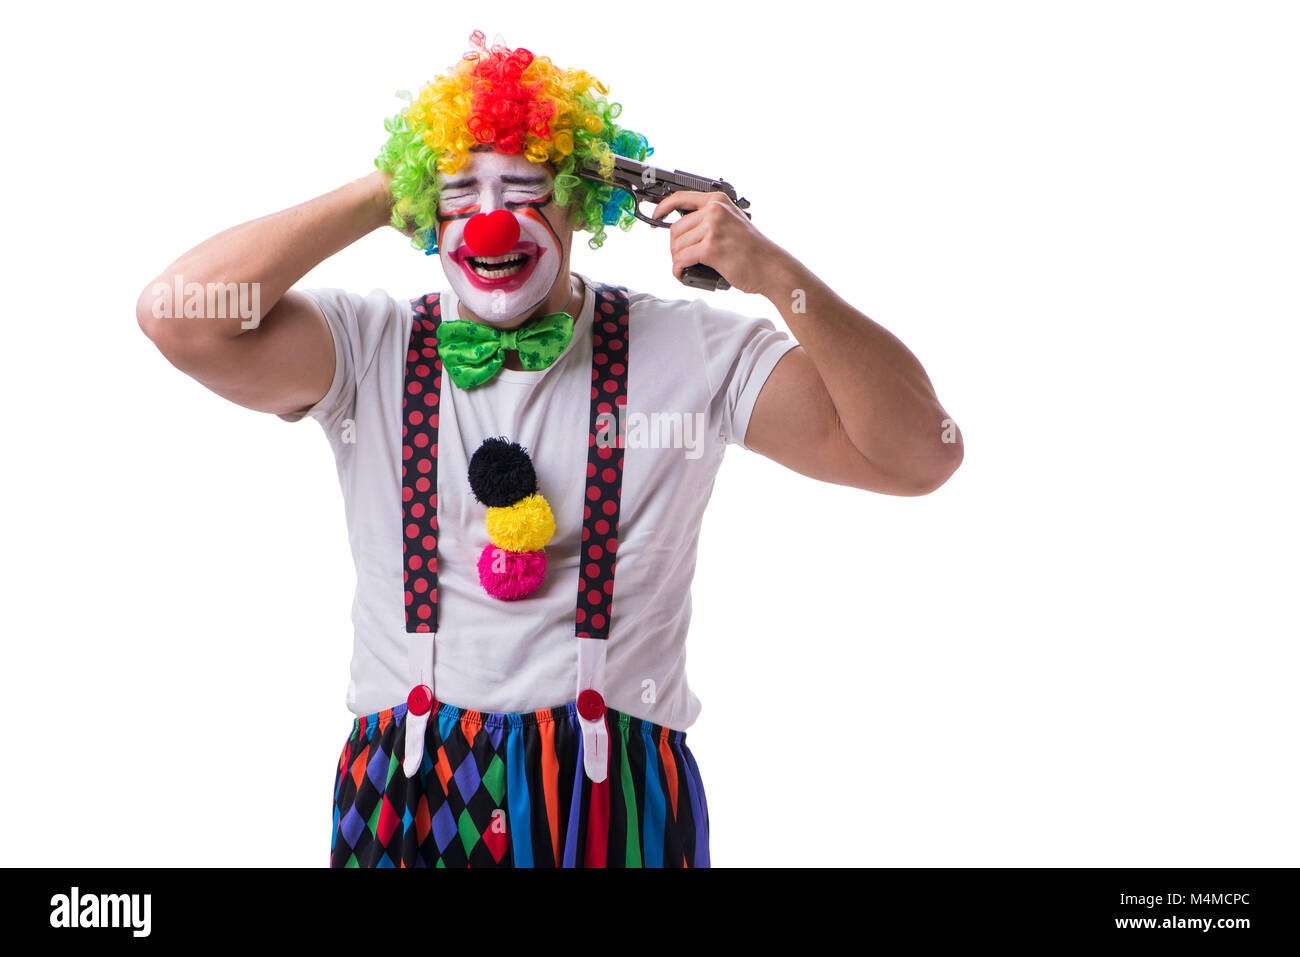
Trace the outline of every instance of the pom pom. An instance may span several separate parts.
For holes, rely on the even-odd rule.
[[[507,507],[488,507],[486,522],[489,538],[494,545],[512,552],[527,552],[541,549],[555,533],[555,523],[551,510],[545,498],[539,494],[532,494]]]
[[[478,561],[478,568],[480,581],[487,593],[494,598],[508,601],[523,598],[535,591],[540,585],[545,575],[547,564],[545,553],[540,550],[520,553],[508,551],[490,543],[483,550]]]
[[[537,492],[537,480],[532,462],[526,451],[518,444],[502,438],[487,438],[471,458],[468,471],[469,482],[473,493],[479,502],[490,507],[504,507],[509,506]]]

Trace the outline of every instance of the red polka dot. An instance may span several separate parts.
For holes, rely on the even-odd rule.
[[[404,486],[402,492],[402,498],[404,502],[409,502],[412,500],[414,493],[412,489],[408,486]]]
[[[602,324],[602,327],[605,332],[612,335],[617,333],[618,327],[616,323],[612,321],[607,321]],[[612,342],[611,343],[612,348],[618,348]]]
[[[592,614],[591,623],[591,627],[595,629],[602,629],[606,621],[604,615],[598,613]]]
[[[604,519],[599,519],[594,524],[597,533],[603,535],[607,533],[609,529],[609,523]]]
[[[434,548],[436,543],[433,537],[426,535],[421,540],[422,547],[427,551],[432,551]]]
[[[615,469],[611,468],[605,468],[602,472],[602,478],[604,482],[613,484],[617,477],[617,473]]]
[[[593,357],[594,364],[603,365],[609,361],[606,353],[602,352],[597,352]]]
[[[413,523],[406,525],[405,533],[407,538],[415,538],[417,535],[419,530],[417,525]]]
[[[605,501],[603,504],[603,509],[606,515],[613,515],[617,510],[617,504],[612,501]]]
[[[429,393],[425,395],[424,400],[426,406],[433,406],[437,404],[439,400],[439,397],[437,393]]]
[[[600,545],[594,544],[588,548],[588,554],[591,559],[600,559],[604,553]]]
[[[594,501],[600,498],[601,494],[599,489],[597,486],[593,485],[588,487],[586,494],[588,499]]]
[[[421,618],[430,618],[432,610],[430,605],[426,604],[421,604],[417,609],[417,615]]]
[[[603,585],[606,594],[612,595],[614,582],[612,578],[606,580]]]
[[[587,477],[590,478],[594,477],[596,472],[596,465],[589,462],[587,466]]]
[[[413,441],[415,446],[422,448],[426,447],[429,443],[429,437],[427,433],[421,432],[416,434]]]
[[[589,591],[587,596],[589,604],[597,605],[602,599],[601,593],[597,590],[594,589]],[[593,619],[593,625],[594,623],[594,617]]]
[[[585,541],[589,539],[590,535],[590,529],[584,526],[582,533],[582,540]]]
[[[611,380],[604,383],[604,390],[607,392],[612,393],[616,391],[618,387],[618,383]]]
[[[600,572],[599,567],[595,562],[587,564],[586,571],[587,575],[593,578],[599,577]]]
[[[408,460],[412,457],[413,453],[413,449],[409,446],[403,446],[402,452],[402,456],[403,460]]]
[[[413,395],[422,392],[422,385],[417,381],[410,381],[407,386],[407,392]]]
[[[609,552],[617,552],[618,541],[617,538],[609,538],[606,542],[606,547]]]
[[[624,374],[625,370],[625,366],[621,363],[616,363],[611,366],[610,370],[611,374],[618,375]]]
[[[586,583],[584,578],[580,578],[578,584],[578,591],[582,592],[586,590]]]
[[[421,459],[417,464],[417,469],[420,473],[425,474],[429,473],[432,468],[432,464],[431,460],[426,458],[427,459]]]
[[[429,367],[422,363],[415,367],[415,374],[421,379],[425,378],[429,375],[430,371]]]
[[[409,420],[412,425],[421,425],[424,419],[424,413],[418,410],[414,410],[409,415]]]
[[[408,606],[413,603],[413,594],[409,591],[405,591],[405,604]]]
[[[408,564],[411,570],[419,570],[423,565],[423,560],[421,556],[417,555],[413,555],[408,559]]]
[[[597,449],[597,453],[600,458],[607,459],[613,454],[613,447],[606,445]]]
[[[425,512],[425,508],[423,504],[415,503],[409,507],[408,512],[413,518],[419,518],[423,516]]]
[[[428,581],[424,578],[418,578],[414,583],[413,588],[415,592],[423,593],[427,591],[429,586]]]
[[[575,620],[579,623],[584,622],[586,615],[585,610],[578,608],[575,613]]]
[[[421,492],[428,492],[431,483],[429,479],[422,477],[416,480],[415,487]]]

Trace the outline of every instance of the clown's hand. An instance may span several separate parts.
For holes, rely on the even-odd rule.
[[[702,263],[714,269],[733,287],[743,292],[762,294],[765,286],[775,274],[775,267],[789,255],[759,231],[741,209],[722,192],[703,192],[684,190],[671,194],[655,207],[651,218],[661,219],[675,209],[684,214],[670,226],[670,248],[674,277],[680,280],[683,270],[692,264]]]

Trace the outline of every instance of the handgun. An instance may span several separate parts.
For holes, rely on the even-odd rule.
[[[670,227],[671,223],[646,216],[640,209],[640,202],[651,201],[657,204],[673,193],[684,190],[723,193],[743,211],[749,208],[749,201],[738,196],[733,186],[723,180],[703,177],[677,170],[670,172],[644,164],[626,157],[616,155],[614,168],[608,177],[600,176],[598,160],[590,159],[574,170],[574,174],[584,179],[623,190],[632,195],[635,204],[633,210],[637,218],[653,226]],[[702,263],[687,266],[678,278],[684,284],[694,288],[709,290],[726,290],[731,285],[714,269]],[[682,216],[688,211],[677,210]]]

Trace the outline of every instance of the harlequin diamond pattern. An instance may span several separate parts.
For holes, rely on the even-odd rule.
[[[346,770],[340,776],[331,867],[396,867],[413,866],[496,867],[509,864],[508,818],[503,806],[506,790],[506,765],[503,752],[504,732],[500,726],[485,727],[475,711],[440,716],[426,731],[426,755],[417,779],[408,780],[401,772],[400,756],[405,748],[405,727],[395,735],[375,734],[370,741],[358,741],[358,753],[346,755]],[[337,809],[344,806],[349,809],[339,818]]]

